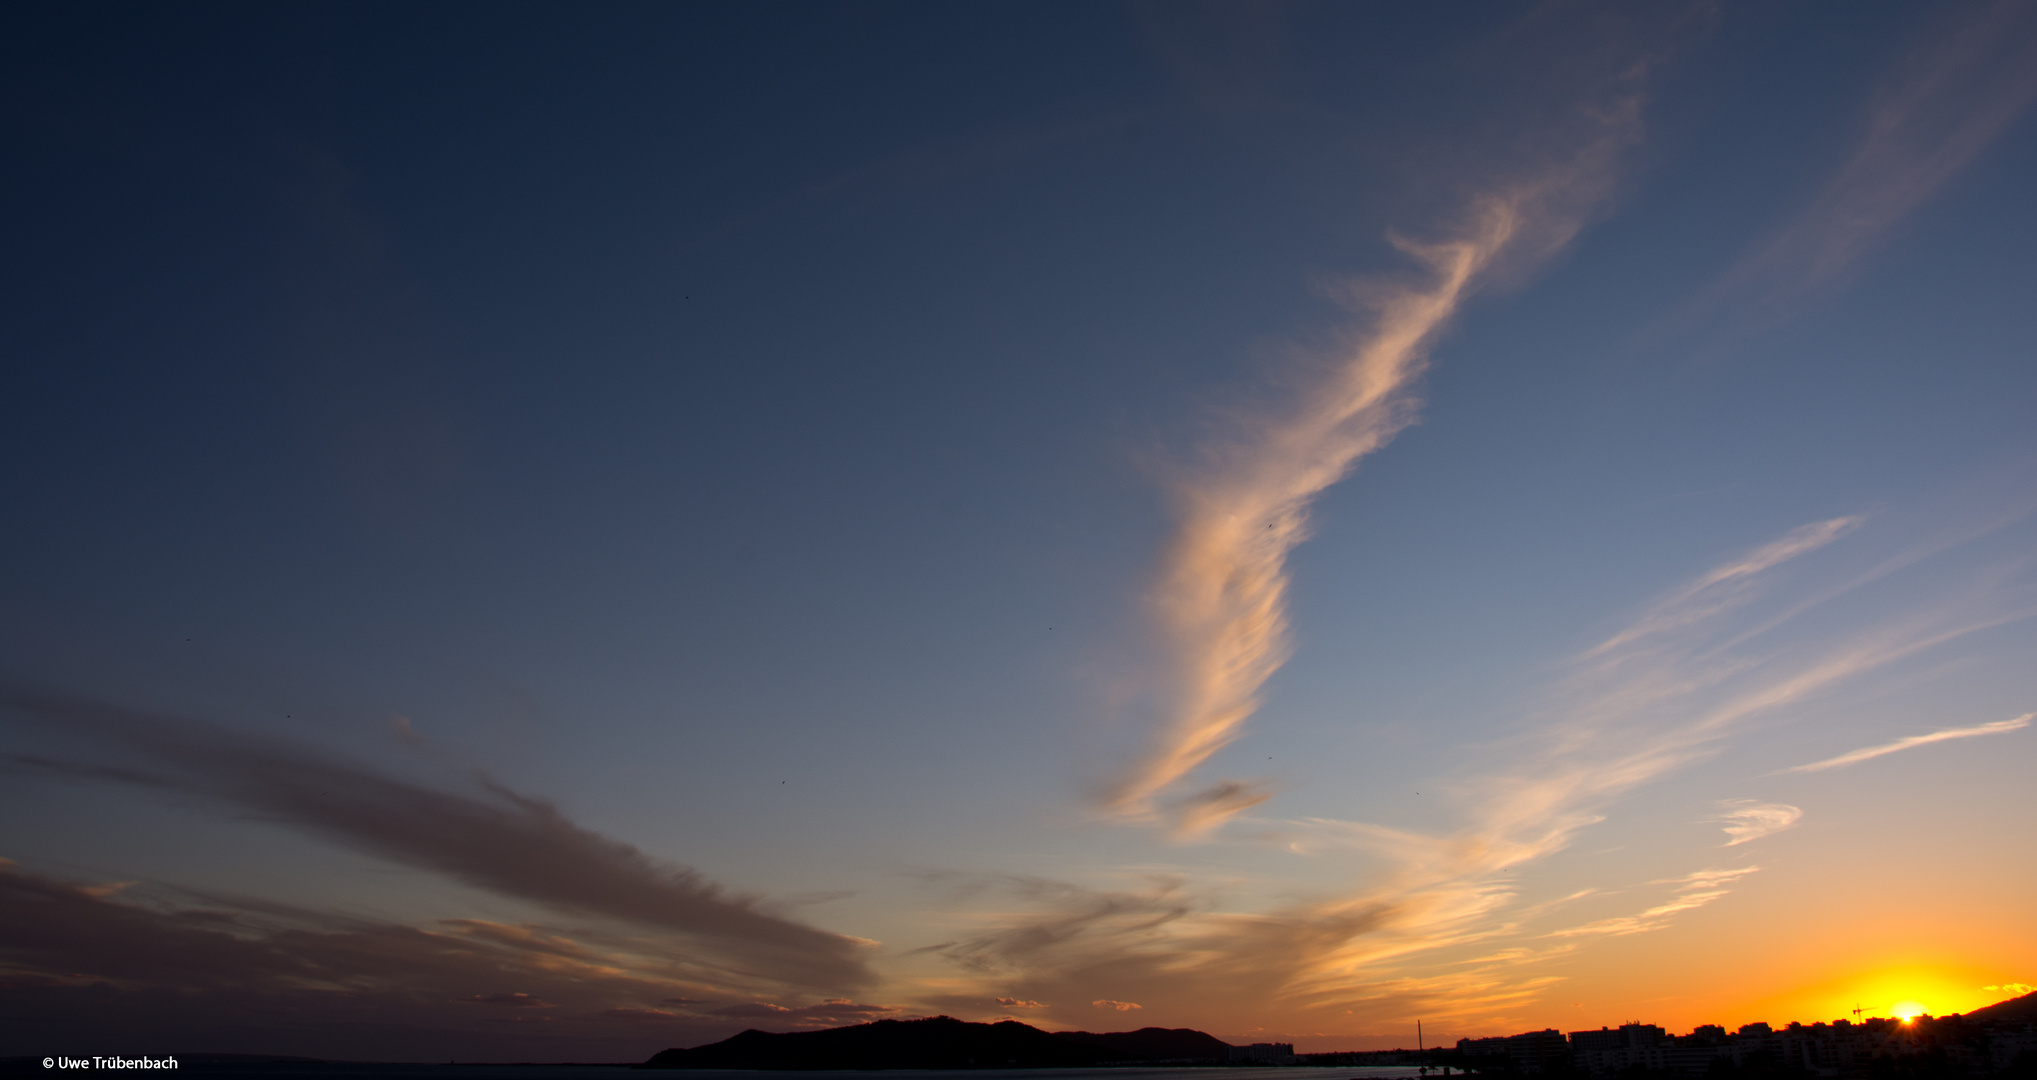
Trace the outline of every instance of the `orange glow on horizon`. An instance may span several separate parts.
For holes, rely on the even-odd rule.
[[[1950,957],[1889,957],[1876,964],[1873,960],[1854,970],[1758,998],[1734,1003],[1722,1011],[1733,1014],[1735,1024],[1747,1020],[1763,1020],[1780,1025],[1793,1021],[1808,1023],[1880,1016],[1907,1021],[1921,1015],[1941,1016],[1968,1012],[2015,996],[2023,984],[2010,980],[2008,972]]]

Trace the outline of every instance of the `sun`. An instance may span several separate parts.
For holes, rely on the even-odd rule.
[[[1909,1023],[1917,1016],[1926,1014],[1928,1010],[1924,1005],[1915,1001],[1905,1000],[1890,1006],[1890,1013],[1904,1023]]]

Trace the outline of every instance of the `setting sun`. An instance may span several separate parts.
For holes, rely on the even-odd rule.
[[[1926,1006],[1914,1001],[1903,1001],[1890,1006],[1890,1014],[1905,1023],[1910,1022],[1916,1017],[1927,1013]]]

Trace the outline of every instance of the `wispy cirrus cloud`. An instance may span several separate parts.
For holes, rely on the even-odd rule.
[[[1774,640],[1777,632],[1848,590],[1825,588],[1811,601],[1785,602],[1781,616],[1749,610],[1788,566],[1821,552],[1861,523],[1850,516],[1805,525],[1730,558],[1645,606],[1628,625],[1579,655],[1519,736],[1492,747],[1496,766],[1470,773],[1455,786],[1478,794],[1466,803],[1467,824],[1453,832],[1430,834],[1359,822],[1293,821],[1298,851],[1351,846],[1385,859],[1393,871],[1365,897],[1389,913],[1372,941],[1348,953],[1359,971],[1385,957],[1412,956],[1469,942],[1518,938],[1541,913],[1516,906],[1518,871],[1571,845],[1581,831],[1604,819],[1615,799],[1704,757],[1731,735],[1878,671],[1974,632],[2029,617],[2028,610],[2001,607],[2004,592],[1985,580],[1968,596],[1952,595],[1939,607],[1857,627],[1835,641],[1815,634],[1796,640]],[[1676,896],[1633,915],[1601,920],[1551,935],[1563,940],[1658,930],[1669,916],[1719,899],[1747,869],[1704,872],[1679,881]],[[1723,807],[1729,847],[1794,826],[1802,811],[1789,804],[1741,801]],[[1879,575],[1853,577],[1849,588],[1863,588]],[[1530,963],[1546,954],[1529,948],[1519,959]],[[1494,964],[1515,964],[1501,949]]]
[[[1040,1001],[1135,1000],[1178,1017],[1221,1010],[1231,1018],[1474,1016],[1522,1006],[1554,981],[1533,966],[1601,939],[1661,930],[1686,913],[1722,900],[1757,867],[1714,868],[1642,887],[1668,891],[1631,912],[1550,927],[1559,912],[1606,903],[1607,891],[1591,887],[1535,899],[1523,879],[1529,867],[1571,846],[1628,794],[1715,753],[1726,740],[1972,633],[2029,616],[1993,587],[1807,629],[1825,607],[2000,526],[1960,528],[1834,584],[1786,593],[1799,568],[1867,529],[1864,514],[1813,519],[1730,557],[1658,597],[1571,659],[1543,691],[1522,703],[1514,736],[1463,752],[1452,790],[1460,824],[1432,831],[1326,818],[1260,821],[1294,852],[1316,858],[1361,851],[1378,862],[1363,884],[1333,896],[1291,900],[1249,913],[1227,910],[1220,888],[1177,874],[1112,888],[1007,880],[1016,908],[987,915],[978,931],[936,948],[1000,994]],[[1119,774],[1102,801],[1108,811],[1194,836],[1264,806],[1269,788],[1250,779],[1194,779],[1241,731],[1291,650],[1287,558],[1308,536],[1313,502],[1419,418],[1418,384],[1439,337],[1501,270],[1530,268],[1565,246],[1607,197],[1624,151],[1639,134],[1638,84],[1613,80],[1559,166],[1491,180],[1429,244],[1402,243],[1419,275],[1351,287],[1370,317],[1305,381],[1297,402],[1242,423],[1175,487],[1180,520],[1151,596],[1169,656],[1167,708],[1144,756]],[[2020,87],[2015,34],[1983,40],[2024,17],[2000,4],[1979,10],[1874,104],[1874,130],[1813,212],[1748,261],[1713,302],[1797,295],[1789,274],[1828,282],[1988,145],[2023,106],[1985,99],[1991,87]],[[1719,821],[1731,848],[1795,825],[1802,810],[1780,802],[1726,803]]]
[[[1759,866],[1729,869],[1706,869],[1680,878],[1651,883],[1676,885],[1672,898],[1634,915],[1611,918],[1550,932],[1548,936],[1560,938],[1587,936],[1623,936],[1663,929],[1672,916],[1704,906],[1728,894],[1731,885],[1741,878],[1759,871]]]
[[[1926,15],[1941,24],[1914,53],[1891,71],[1865,111],[1861,134],[1844,160],[1800,213],[1761,240],[1673,321],[1683,324],[1728,307],[1756,323],[1772,321],[1788,306],[1844,278],[1887,234],[1971,165],[2037,103],[2037,8],[2020,0],[1997,0]]]
[[[996,993],[1040,1001],[1134,1000],[1174,1016],[1322,1017],[1490,1017],[1532,1001],[1551,983],[1535,966],[1601,939],[1662,930],[1684,913],[1720,901],[1756,867],[1716,868],[1646,885],[1670,892],[1636,911],[1550,928],[1557,913],[1607,901],[1605,888],[1568,888],[1559,896],[1533,900],[1527,872],[1609,816],[1619,799],[1715,752],[1725,741],[1938,646],[2031,614],[2012,606],[2021,592],[1986,574],[1969,589],[1934,590],[1925,610],[1894,610],[1877,621],[1802,626],[1814,611],[1894,573],[1852,574],[1837,588],[1802,563],[1835,557],[1832,545],[1861,525],[1850,516],[1809,523],[1734,554],[1646,604],[1626,625],[1578,654],[1524,714],[1517,735],[1465,754],[1460,774],[1435,786],[1461,816],[1458,827],[1434,831],[1324,818],[1261,820],[1267,835],[1300,856],[1332,860],[1359,851],[1377,862],[1366,884],[1347,892],[1247,913],[1227,911],[1221,888],[1181,874],[1158,875],[1126,888],[1091,888],[1025,878],[1000,883],[1019,903],[988,917],[979,931],[937,948]],[[1786,803],[1724,802],[1717,817],[1732,848],[1795,825],[1802,811]],[[1931,561],[1894,559],[1903,568]]]
[[[1754,800],[1731,800],[1724,803],[1724,813],[1707,820],[1721,824],[1729,839],[1724,846],[1730,847],[1754,841],[1792,827],[1802,818],[1803,811],[1795,806],[1778,803],[1761,803]]]
[[[1657,600],[1641,618],[1584,654],[1587,659],[1605,655],[1646,637],[1661,634],[1723,612],[1746,601],[1750,589],[1762,573],[1782,563],[1825,546],[1860,525],[1864,518],[1854,515],[1807,524],[1774,541],[1713,569],[1689,584]]]
[[[1778,774],[1819,772],[1846,767],[1898,752],[1940,742],[2013,732],[2029,727],[2037,713],[2027,713],[2011,719],[1899,738],[1890,742],[1855,750],[1824,760],[1780,770]]]
[[[0,705],[113,741],[141,754],[148,769],[17,759],[18,764],[90,779],[188,792],[240,808],[392,861],[441,873],[484,889],[576,914],[606,917],[684,937],[704,958],[725,969],[723,978],[821,990],[865,986],[876,979],[865,962],[865,943],[774,914],[762,898],[732,892],[690,868],[653,858],[637,848],[575,824],[551,804],[483,778],[477,795],[441,790],[394,777],[279,739],[226,729],[201,721],[112,705],[30,687],[0,686]]]
[[[1654,55],[1625,56],[1562,121],[1540,132],[1541,155],[1471,187],[1458,212],[1424,241],[1396,234],[1389,241],[1417,268],[1412,275],[1349,281],[1331,291],[1365,317],[1302,385],[1292,402],[1239,424],[1229,437],[1205,447],[1205,463],[1173,485],[1179,523],[1162,561],[1150,602],[1167,651],[1163,715],[1143,755],[1112,781],[1101,802],[1108,812],[1131,819],[1166,822],[1182,835],[1202,834],[1270,797],[1262,784],[1225,778],[1189,794],[1176,789],[1234,738],[1259,705],[1263,686],[1290,656],[1287,556],[1309,536],[1313,501],[1419,418],[1417,387],[1436,343],[1471,298],[1501,273],[1521,275],[1561,252],[1610,198],[1627,152],[1640,140],[1644,86]]]
[[[1722,897],[1753,868],[1705,871],[1671,883],[1672,895],[1635,913],[1550,932],[1538,920],[1595,890],[1524,904],[1518,871],[1569,847],[1622,796],[1716,750],[1723,739],[1931,648],[2017,616],[1957,603],[1819,636],[1777,635],[1813,609],[1909,564],[1904,559],[1778,614],[1738,617],[1766,599],[1781,572],[1862,528],[1860,514],[1812,521],[1731,558],[1657,598],[1624,626],[1576,656],[1510,738],[1458,782],[1465,823],[1440,833],[1329,819],[1268,822],[1301,854],[1361,849],[1386,863],[1365,888],[1248,915],[1223,912],[1221,901],[1185,879],[1156,880],[1146,889],[1021,888],[1021,912],[995,915],[981,932],[938,949],[1006,994],[1044,1001],[1137,1000],[1180,1015],[1216,1001],[1309,1016],[1310,1010],[1364,1008],[1374,1016],[1509,1007],[1532,999],[1548,981],[1526,967],[1597,937],[1645,932]],[[1265,803],[1268,787],[1248,779],[1192,780],[1242,729],[1293,646],[1287,611],[1289,554],[1308,537],[1313,502],[1419,418],[1418,384],[1434,347],[1470,299],[1502,272],[1531,268],[1565,246],[1609,195],[1623,155],[1638,137],[1641,63],[1594,104],[1559,165],[1494,180],[1465,201],[1463,215],[1428,243],[1396,242],[1421,270],[1415,277],[1350,287],[1369,317],[1285,409],[1268,409],[1207,450],[1203,465],[1175,485],[1180,520],[1151,596],[1168,654],[1168,703],[1145,754],[1118,775],[1101,802],[1118,817],[1169,825],[1177,835],[1200,835]],[[1727,847],[1792,826],[1801,811],[1777,802],[1728,806]],[[1868,192],[1876,160],[1892,160],[1887,140],[1848,175],[1848,206],[1897,206]]]

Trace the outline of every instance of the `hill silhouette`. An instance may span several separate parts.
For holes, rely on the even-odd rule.
[[[1078,1067],[1141,1060],[1221,1059],[1228,1045],[1198,1030],[1154,1028],[1118,1033],[1050,1033],[1017,1021],[974,1023],[943,1016],[916,1020],[881,1020],[861,1025],[804,1032],[774,1033],[752,1029],[716,1043],[662,1051],[643,1063],[644,1068],[786,1070],[1028,1068]]]
[[[1114,1033],[1056,1032],[1055,1037],[1076,1042],[1101,1046],[1125,1055],[1127,1059],[1141,1061],[1180,1060],[1224,1060],[1231,1045],[1201,1031],[1185,1028],[1170,1029],[1158,1027],[1145,1027],[1135,1031]]]
[[[2037,1023],[2037,991],[1965,1013],[1965,1019],[1983,1024],[2014,1023]]]

